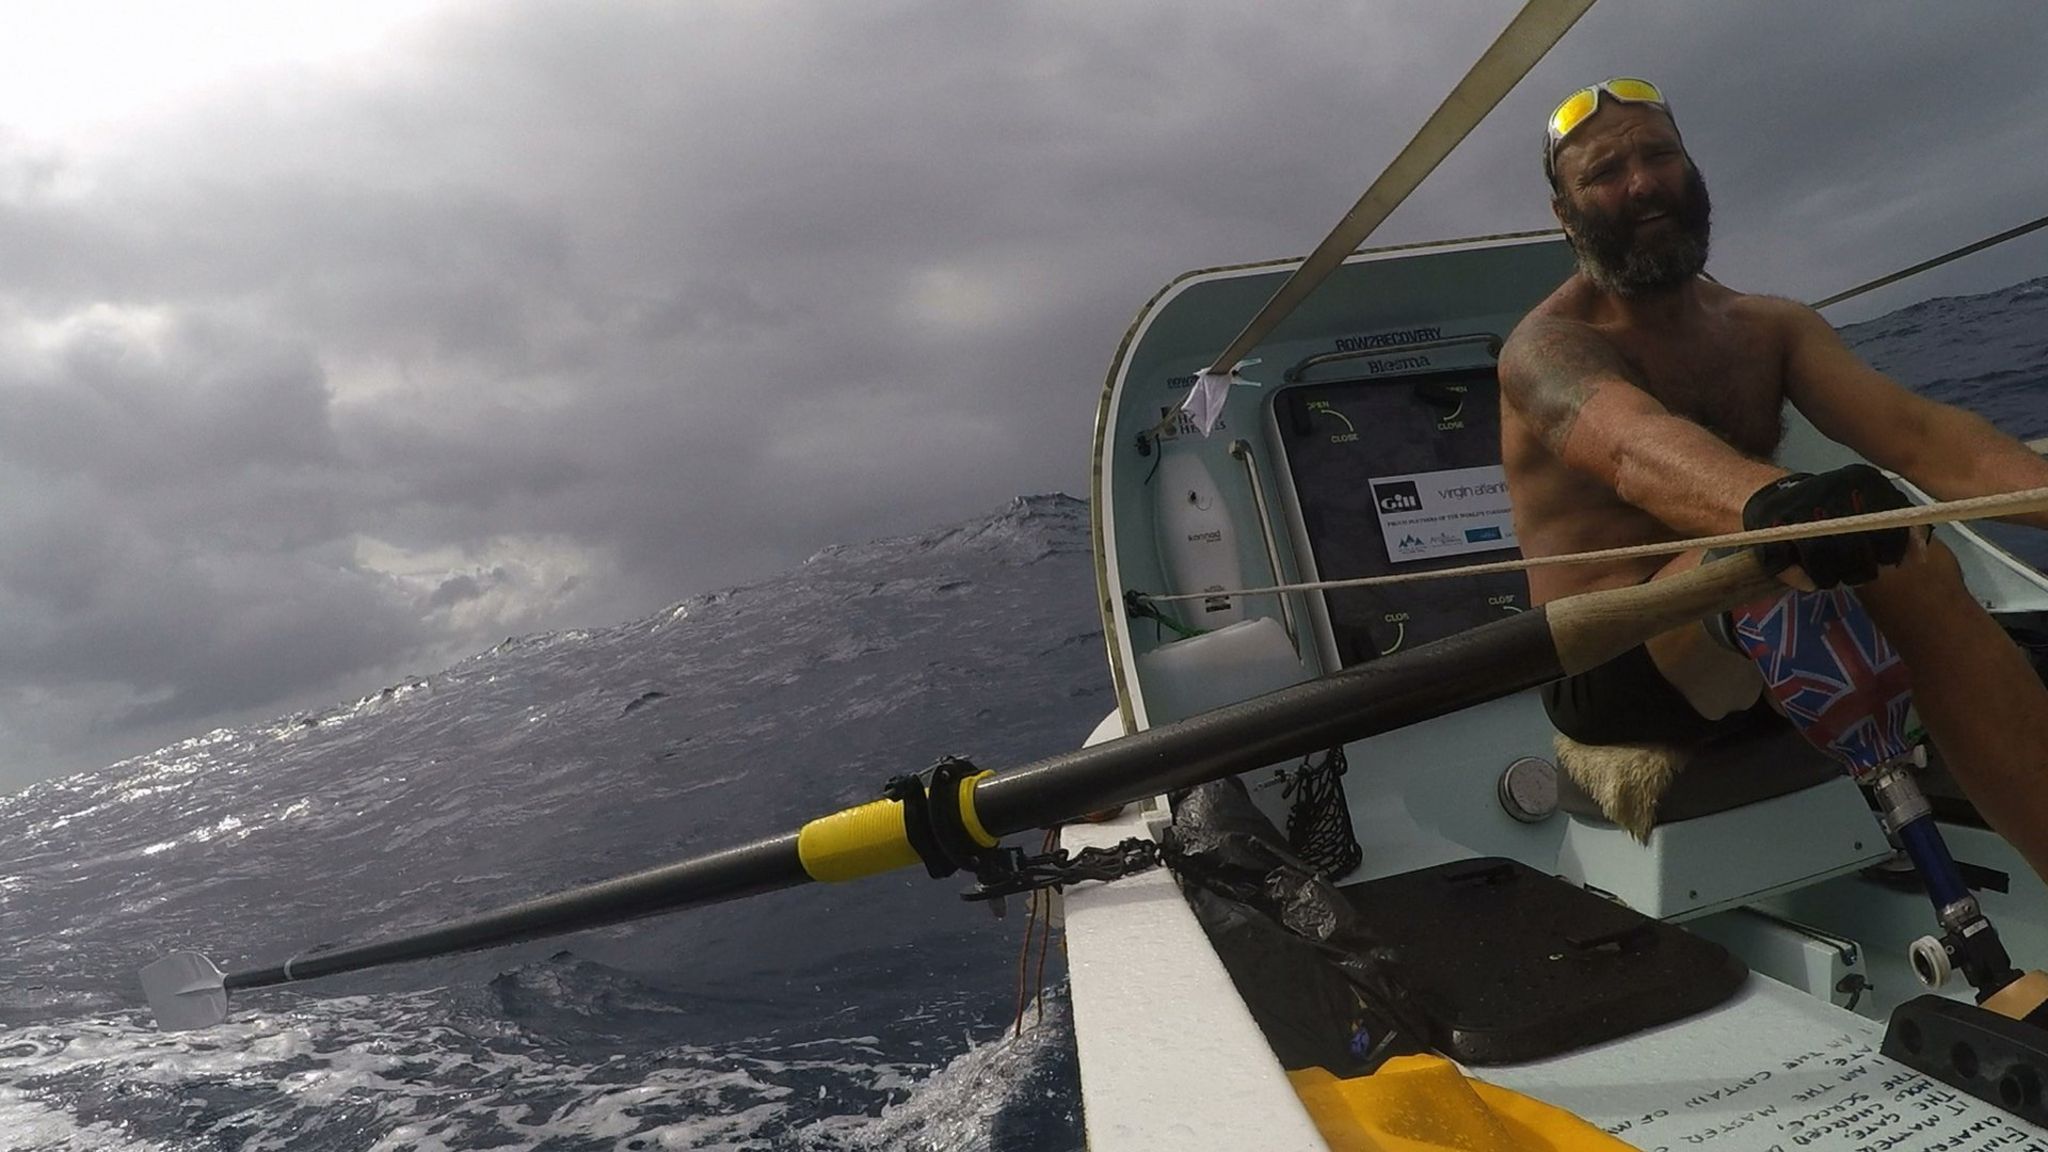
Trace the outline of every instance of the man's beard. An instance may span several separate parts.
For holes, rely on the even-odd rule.
[[[1698,168],[1688,164],[1684,191],[1675,203],[1666,199],[1632,203],[1625,209],[1626,215],[1610,215],[1578,206],[1566,196],[1559,206],[1581,271],[1597,288],[1623,298],[1642,298],[1674,290],[1698,275],[1704,269],[1709,249],[1711,202]],[[1638,237],[1635,217],[1659,209],[1667,212],[1671,227],[1659,233]]]

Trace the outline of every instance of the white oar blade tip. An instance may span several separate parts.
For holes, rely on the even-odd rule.
[[[166,956],[144,967],[139,974],[145,995],[161,1030],[178,1031],[206,1028],[221,1023],[227,1015],[227,998],[221,971],[202,955],[195,952],[178,952]]]

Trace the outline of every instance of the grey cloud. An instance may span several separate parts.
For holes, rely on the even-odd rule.
[[[327,414],[327,396],[321,374],[302,348],[272,346],[259,335],[173,319],[160,339],[139,339],[119,316],[95,317],[89,313],[44,354],[19,354],[0,366],[0,458],[48,474],[86,473],[102,484],[136,487],[219,481],[224,477],[271,468],[299,469],[337,460]]]
[[[484,591],[483,584],[472,574],[461,574],[442,581],[427,599],[427,608],[432,609],[443,608],[474,599],[482,595]]]

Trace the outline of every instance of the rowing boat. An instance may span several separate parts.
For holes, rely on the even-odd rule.
[[[1887,1019],[1926,989],[1910,958],[1934,921],[1856,785],[1788,736],[1721,749],[1667,793],[1645,842],[1609,821],[1559,772],[1553,734],[1535,692],[1521,691],[1441,717],[1242,773],[1241,801],[1288,847],[1371,920],[1397,997],[1404,981],[1444,1019],[1475,1011],[1495,1035],[1458,1062],[1481,1080],[1551,1104],[1641,1147],[1920,1147],[1973,1131],[2048,1144],[2040,1127],[1881,1055]],[[1189,272],[1146,304],[1112,366],[1098,414],[1093,498],[1098,586],[1119,706],[1094,737],[1106,741],[1306,681],[1372,666],[1529,610],[1525,578],[1503,571],[1392,583],[1390,575],[1461,570],[1517,556],[1500,460],[1496,359],[1504,334],[1571,269],[1569,246],[1552,233],[1364,251],[1350,258],[1260,343],[1206,437],[1179,403],[1227,330],[1296,271],[1294,262]],[[1297,1034],[1302,972],[1230,955],[1247,934],[1206,915],[1196,886],[1156,874],[1068,892],[1063,908],[1090,1148],[1325,1148],[1328,1137],[1305,1108],[1300,1071],[1343,1063],[1345,1016],[1324,1013],[1327,1048]],[[1517,902],[1592,893],[1677,937],[1709,945],[1708,961],[1653,992],[1671,1011],[1641,1015],[1639,998],[1606,1006],[1614,1027],[1594,1027],[1558,1006],[1635,979],[1625,968],[1589,969],[1587,986],[1545,990],[1507,958],[1479,980],[1514,984],[1531,1002],[1504,1008],[1471,979],[1418,976],[1417,965],[1455,964],[1464,951],[1515,952],[1521,930],[1486,932],[1456,909],[1420,928],[1368,914],[1432,874],[1457,893],[1457,875],[1507,867],[1528,892],[1503,907],[1491,892],[1471,902],[1470,918],[1500,917]],[[1947,840],[1988,886],[1979,893],[2019,961],[2048,956],[2048,895],[2016,853],[1938,782]],[[2048,580],[1963,525],[1939,529],[1993,615],[2018,625],[2048,608]],[[1184,834],[1186,794],[1131,806],[1114,821],[1068,827],[1068,849]],[[1855,459],[1789,411],[1783,465],[1815,472]],[[1329,851],[1330,812],[1303,808],[1311,792],[1335,803],[1352,855]],[[1940,1099],[1949,1119],[1917,1129],[1927,1098]],[[1967,1001],[1970,989],[1951,978],[1935,992]],[[1565,899],[1559,917],[1602,913]],[[1872,1142],[1911,1128],[1914,1143]]]

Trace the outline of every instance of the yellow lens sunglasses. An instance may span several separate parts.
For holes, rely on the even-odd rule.
[[[1556,106],[1548,121],[1547,169],[1554,182],[1555,155],[1559,145],[1597,111],[1602,92],[1620,102],[1652,105],[1669,113],[1668,102],[1658,87],[1649,81],[1637,78],[1615,77],[1575,91]]]

